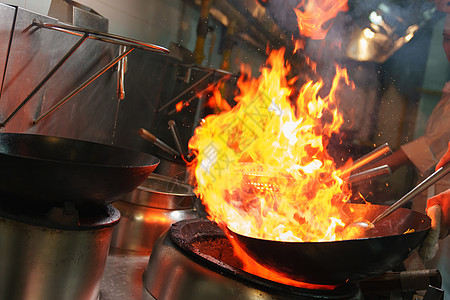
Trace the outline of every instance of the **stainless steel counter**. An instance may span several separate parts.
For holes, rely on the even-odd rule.
[[[100,287],[100,295],[99,300],[157,300],[143,287],[142,274],[147,266],[150,254],[142,253],[111,248],[107,260],[104,273]]]

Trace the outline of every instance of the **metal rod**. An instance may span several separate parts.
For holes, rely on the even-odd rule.
[[[160,108],[159,108],[158,112],[160,112],[167,108],[167,107],[171,105],[175,102],[185,94],[193,89],[205,80],[212,74],[215,72],[213,71],[211,71],[207,73],[207,74],[194,84],[182,92],[174,98],[168,102]]]
[[[0,99],[2,98],[4,85],[6,77],[7,69],[10,55],[12,46],[12,43],[14,35],[14,31],[16,23],[17,17],[17,11],[16,9],[12,23],[11,31],[10,32],[7,50],[5,63],[4,66],[2,79],[0,87]]]
[[[367,154],[355,161],[353,163],[351,166],[344,170],[341,177],[344,178],[349,176],[351,172],[359,168],[372,162],[385,155],[393,153],[392,152],[392,151],[387,143],[386,143]]]
[[[424,180],[418,185],[396,202],[390,206],[382,213],[372,221],[372,225],[376,223],[388,216],[400,207],[411,200],[424,191],[429,187],[435,183],[450,172],[450,162],[447,162],[444,166],[440,168]]]
[[[113,66],[119,61],[131,52],[135,48],[131,48],[120,54],[105,66],[83,83],[74,90],[68,95],[61,100],[40,117],[33,121],[33,124],[37,124],[39,123],[44,119],[77,94],[101,75]]]
[[[4,127],[17,113],[23,106],[29,102],[29,101],[42,87],[54,74],[67,60],[81,45],[88,37],[89,33],[85,33],[74,45],[61,59],[47,74],[37,85],[30,93],[4,121],[0,123],[0,127]]]
[[[188,105],[186,104],[189,104],[193,100],[197,98],[200,98],[204,91],[205,91],[210,87],[208,86],[203,89],[187,100],[182,102],[183,106],[181,109],[182,109]],[[178,112],[177,108],[174,108],[174,109],[168,112],[167,115],[170,116]]]
[[[365,180],[373,179],[379,177],[386,176],[391,174],[391,171],[388,165],[385,165],[374,168],[355,174],[349,176],[347,182],[354,184],[354,183]]]
[[[155,136],[146,130],[142,128],[140,128],[138,132],[141,137],[148,141],[152,143],[159,148],[164,151],[172,155],[176,156],[180,156],[180,154],[175,150],[160,140]]]
[[[125,99],[125,82],[126,62],[126,57],[123,57],[117,64],[117,96],[119,100],[121,100]],[[126,51],[126,47],[124,46],[120,46],[119,49],[119,53],[122,53]]]
[[[33,25],[42,28],[50,29],[79,36],[83,35],[80,33],[85,33],[89,34],[88,38],[125,46],[133,48],[137,48],[150,51],[161,53],[169,53],[169,50],[163,47],[156,45],[125,37],[109,33],[101,32],[85,28],[70,25],[58,24],[45,23],[37,21],[33,21]]]
[[[181,138],[179,133],[177,129],[175,121],[171,120],[168,123],[169,126],[175,141],[177,148],[181,155],[181,156],[185,157],[186,153],[184,146],[183,146]]]

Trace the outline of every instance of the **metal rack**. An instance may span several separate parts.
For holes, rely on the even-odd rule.
[[[46,112],[40,116],[33,120],[33,124],[38,124],[86,87],[104,73],[126,57],[132,51],[136,48],[159,53],[169,53],[169,50],[163,47],[148,43],[108,33],[99,32],[94,30],[87,29],[74,26],[59,24],[44,23],[39,21],[33,20],[31,26],[39,28],[49,29],[74,35],[79,36],[79,39],[58,62],[44,77],[20,104],[15,108],[13,112],[0,123],[0,127],[4,127],[31,99],[69,58],[87,39],[91,39],[114,44],[121,45],[120,53],[102,68],[59,101]]]

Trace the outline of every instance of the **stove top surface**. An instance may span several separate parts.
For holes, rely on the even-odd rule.
[[[273,295],[266,288],[234,278],[219,268],[204,263],[204,259],[196,255],[187,254],[185,250],[174,243],[169,234],[165,232],[153,247],[152,253],[141,253],[111,248],[107,261],[104,275],[101,285],[99,300],[117,300],[128,299],[132,300],[193,299],[232,299],[227,297],[235,297],[239,295],[240,299],[247,299],[246,296],[250,295],[251,299],[316,299],[327,299],[319,295],[302,295],[302,289],[297,290],[296,294],[291,291],[298,288],[292,287],[285,288],[284,295],[277,290]],[[375,287],[371,286],[371,299],[384,299],[389,298],[395,300],[409,299],[418,291],[400,291],[395,286],[391,292],[378,287],[376,282]],[[215,235],[217,245],[221,245],[222,251],[206,254],[208,260],[216,260],[223,265],[222,259],[213,258],[222,255],[228,256],[226,240],[220,239],[224,235],[219,233]],[[348,289],[349,294],[331,295],[330,299],[360,299],[361,291],[353,295],[354,290]],[[233,266],[227,265],[237,263],[228,261],[226,268],[231,268],[232,272],[236,272],[237,265]],[[199,296],[198,291],[208,292]],[[188,247],[196,247],[195,242]],[[363,296],[366,296],[366,291],[362,291]],[[203,233],[198,232],[198,236]],[[419,293],[423,293],[423,288]]]

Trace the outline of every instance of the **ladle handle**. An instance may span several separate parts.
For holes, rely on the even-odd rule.
[[[414,198],[443,177],[450,172],[450,162],[447,162],[446,164],[437,170],[432,174],[424,180],[409,192],[396,202],[393,204],[376,218],[371,222],[374,224],[380,221],[392,213],[400,207]]]

